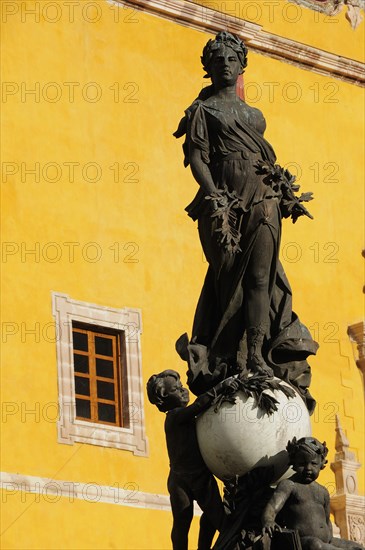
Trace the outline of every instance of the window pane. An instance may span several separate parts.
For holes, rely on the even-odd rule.
[[[112,405],[102,403],[98,403],[98,412],[99,420],[102,421],[113,422],[114,424],[116,420],[115,411],[115,407]]]
[[[88,357],[89,356],[81,355],[74,353],[74,368],[76,372],[87,373],[89,373],[89,361]]]
[[[84,351],[88,351],[88,338],[86,333],[82,333],[74,331],[73,332],[73,345],[74,349]]]
[[[96,358],[96,372],[97,376],[105,377],[108,378],[112,378],[114,377],[113,368],[113,362],[111,361],[106,360],[98,358]]]
[[[97,381],[97,392],[98,398],[114,400],[114,384],[112,383],[105,382],[101,381]]]
[[[90,401],[76,398],[76,416],[91,419],[91,414]]]
[[[113,356],[112,340],[113,339],[96,336],[95,339],[95,348],[96,354],[109,356]]]
[[[87,378],[75,376],[75,393],[77,394],[86,395],[90,396],[90,392],[89,379]]]

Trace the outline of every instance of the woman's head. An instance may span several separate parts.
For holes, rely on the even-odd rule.
[[[215,40],[209,40],[203,50],[203,53],[201,59],[203,67],[206,72],[206,78],[211,78],[212,74],[212,63],[219,50],[230,48],[229,49],[236,53],[240,66],[240,74],[242,73],[247,65],[247,49],[244,43],[236,36],[225,31],[222,31],[216,35]]]

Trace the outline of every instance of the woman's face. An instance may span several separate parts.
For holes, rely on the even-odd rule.
[[[221,88],[233,85],[236,83],[238,77],[242,72],[241,64],[235,51],[231,48],[223,44],[219,49],[214,52],[212,57],[210,69],[210,73],[213,84],[217,88]]]

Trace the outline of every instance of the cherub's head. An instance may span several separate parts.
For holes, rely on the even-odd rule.
[[[319,473],[325,466],[327,462],[326,457],[329,449],[326,446],[326,442],[320,443],[317,439],[310,437],[305,437],[298,440],[298,442],[294,436],[293,440],[288,442],[287,449],[289,456],[289,461],[296,473],[301,483],[308,484],[317,479]]]
[[[188,406],[189,398],[189,393],[187,389],[182,386],[179,373],[173,370],[166,370],[158,374],[151,376],[147,383],[147,392],[149,400],[151,403],[156,405],[161,412],[167,412],[175,408]]]

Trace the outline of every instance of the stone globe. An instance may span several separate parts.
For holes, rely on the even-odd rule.
[[[282,392],[278,390],[265,390],[266,393],[274,397],[278,402],[276,411],[269,415],[259,408],[254,397],[248,397],[240,390],[235,395],[235,403],[224,402],[217,410],[212,406],[197,419],[196,429],[199,446],[204,460],[210,470],[221,480],[243,475],[255,468],[272,466],[274,470],[274,481],[292,475],[293,471],[288,465],[288,455],[286,449],[287,444],[294,436],[298,439],[311,435],[310,417],[304,401],[295,390],[295,396],[289,398]]]

